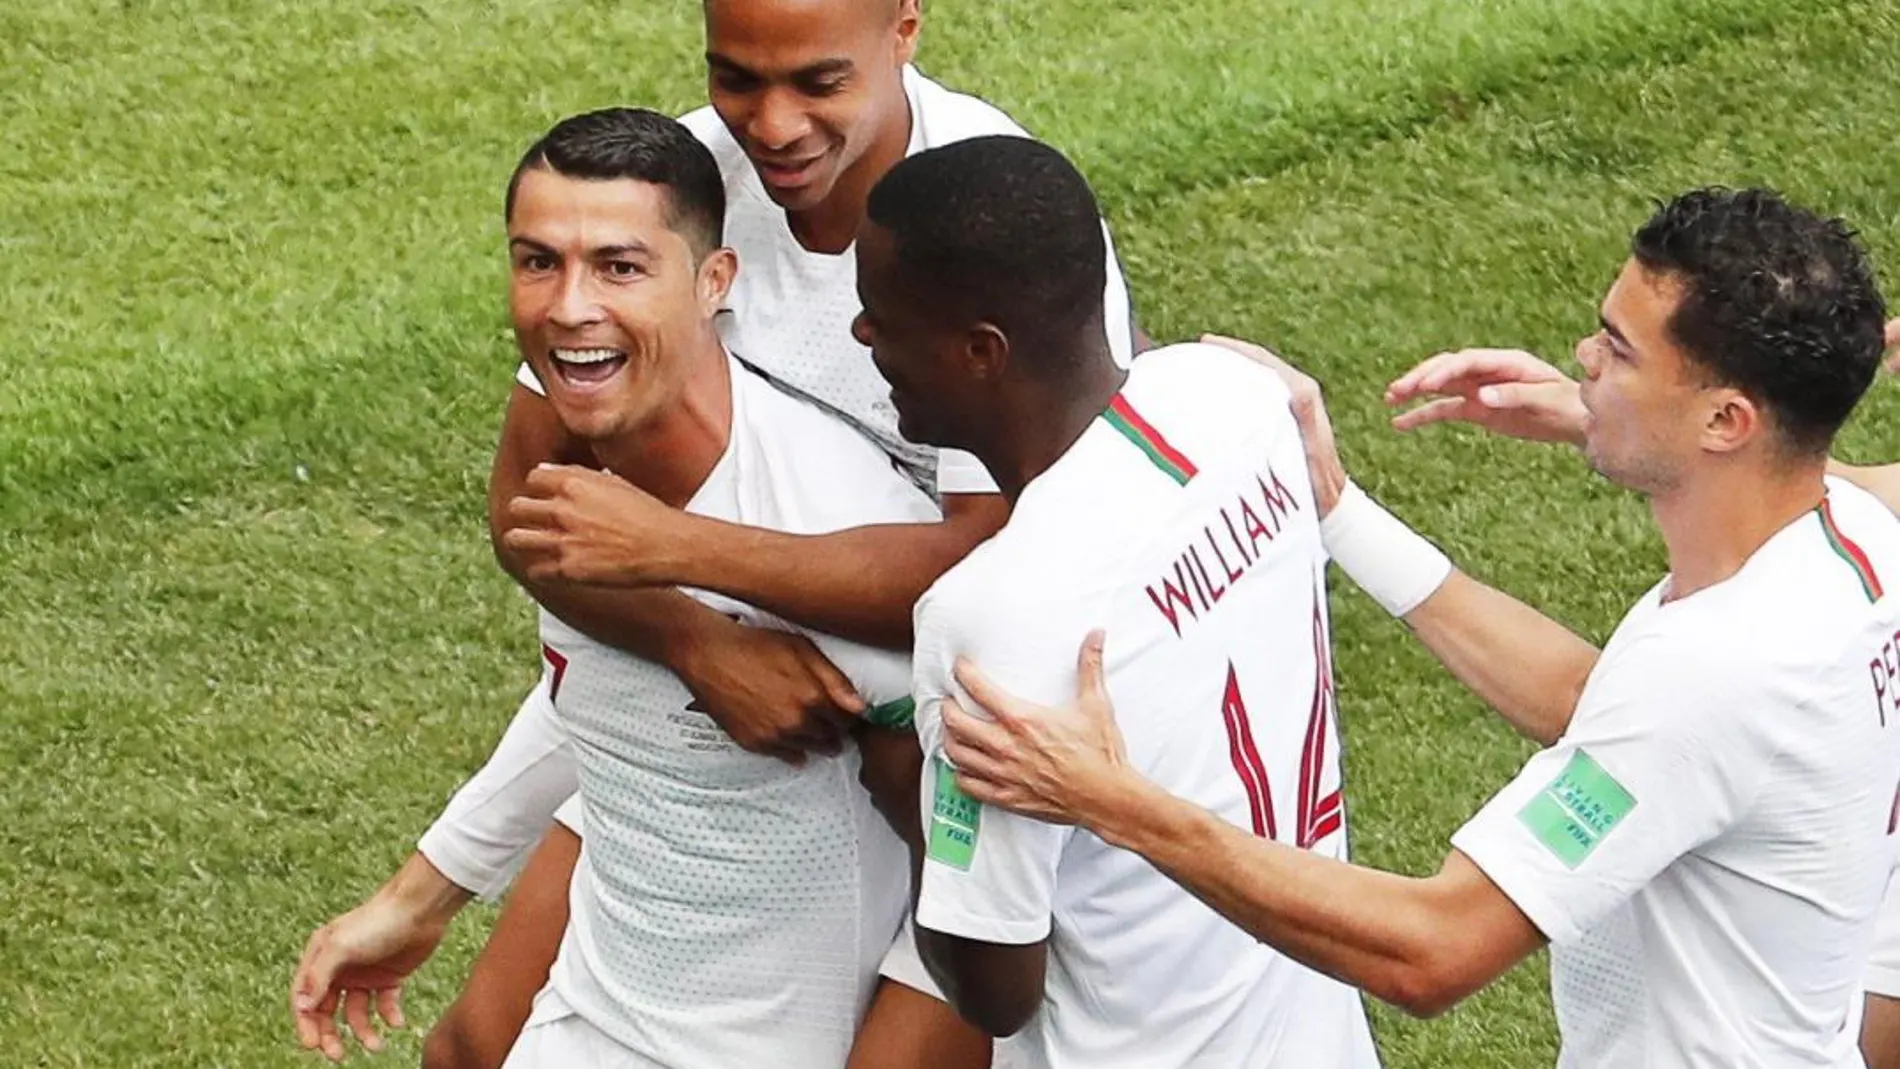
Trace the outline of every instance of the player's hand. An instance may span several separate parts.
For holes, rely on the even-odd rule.
[[[404,1026],[400,992],[407,979],[437,948],[457,907],[469,897],[417,857],[393,880],[362,904],[319,928],[310,938],[291,981],[291,1005],[299,1042],[306,1049],[319,1050],[332,1061],[342,1061],[346,1050],[338,1024],[339,1013],[359,1043],[370,1052],[381,1051],[384,1042],[371,1018],[371,1003],[386,1026],[396,1029]],[[419,862],[445,889],[420,895],[406,894],[402,886]]]
[[[744,625],[723,620],[716,629],[694,635],[668,661],[695,698],[695,707],[707,713],[742,749],[801,764],[807,752],[834,754],[840,750],[846,725],[867,707],[849,680],[806,636]]]
[[[522,493],[508,502],[508,530],[503,533],[503,545],[519,556],[528,579],[622,586],[672,585],[683,581],[676,565],[688,517],[615,475],[577,466],[541,464],[526,476]]]
[[[1437,354],[1419,364],[1389,385],[1385,394],[1386,405],[1395,407],[1423,401],[1393,417],[1393,426],[1402,432],[1438,422],[1466,422],[1507,437],[1582,445],[1588,420],[1577,382],[1530,353],[1515,350],[1471,349]]]
[[[1287,386],[1291,394],[1290,407],[1301,433],[1318,512],[1322,518],[1330,513],[1347,481],[1347,475],[1339,456],[1333,430],[1324,406],[1322,389],[1317,380],[1301,371],[1264,347],[1247,341],[1214,334],[1203,334],[1199,341],[1239,353],[1273,370]]]
[[[1884,369],[1890,374],[1900,374],[1900,316],[1886,322],[1884,334],[1885,354],[1883,362]]]
[[[992,719],[982,719],[947,698],[942,705],[946,755],[956,768],[959,785],[973,798],[1053,823],[1095,825],[1097,816],[1113,811],[1114,801],[1141,779],[1127,763],[1124,745],[1104,683],[1102,631],[1094,631],[1083,641],[1078,661],[1078,697],[1072,704],[1047,708],[1017,698],[1001,690],[974,665],[960,659],[955,668],[957,680]]]

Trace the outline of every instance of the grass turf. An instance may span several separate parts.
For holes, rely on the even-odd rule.
[[[698,16],[693,4],[369,3],[348,6],[197,0],[171,5],[84,3],[0,10],[0,360],[0,768],[0,1046],[9,1065],[299,1065],[283,1008],[286,973],[308,930],[386,875],[447,791],[481,759],[535,668],[527,606],[489,563],[478,500],[511,360],[501,304],[499,190],[516,152],[556,116],[615,101],[684,109],[698,102]],[[1220,0],[1168,16],[1154,3],[937,0],[920,60],[939,79],[985,95],[1076,156],[1104,196],[1148,331],[1164,339],[1216,328],[1270,340],[1327,380],[1351,464],[1364,480],[1479,573],[1600,638],[1663,564],[1638,503],[1590,480],[1567,455],[1448,430],[1406,440],[1383,429],[1376,387],[1416,358],[1460,343],[1524,344],[1557,355],[1584,329],[1648,200],[1700,182],[1770,182],[1856,220],[1885,264],[1900,250],[1900,27],[1889,4],[1812,0],[1487,0]],[[1362,860],[1420,873],[1526,750],[1353,591],[1334,599],[1356,841]],[[1389,1066],[1548,1065],[1556,1045],[1538,962],[1438,1022],[1376,1018]],[[487,920],[476,910],[413,988],[410,1017],[423,1025],[445,1004]],[[1893,389],[1882,386],[1850,428],[1843,451],[1858,460],[1900,456]],[[417,1028],[382,1060],[414,1060]]]

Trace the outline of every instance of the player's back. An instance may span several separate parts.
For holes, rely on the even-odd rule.
[[[1333,708],[1322,551],[1302,447],[1281,382],[1269,372],[1226,350],[1189,344],[1154,351],[1137,360],[1120,395],[1067,454],[1025,490],[1004,530],[939,582],[919,605],[917,663],[926,753],[937,752],[940,729],[930,688],[957,655],[967,655],[1006,687],[1036,701],[1059,703],[1073,696],[1075,651],[1088,629],[1105,626],[1107,683],[1131,762],[1157,784],[1259,835],[1337,858],[1346,854],[1338,738]],[[1044,910],[1051,930],[1047,1001],[1015,1044],[1033,1063],[1054,1066],[1364,1066],[1376,1064],[1359,994],[1264,947],[1140,859],[1081,831],[1050,829],[986,808],[964,846],[936,834],[918,918],[925,927],[998,943],[1036,939],[1036,910]],[[1033,890],[1040,882],[1039,864],[1051,883],[1046,898]]]

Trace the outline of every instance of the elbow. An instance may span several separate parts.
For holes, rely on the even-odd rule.
[[[1365,987],[1369,993],[1415,1018],[1428,1019],[1442,1015],[1479,989],[1483,980],[1471,977],[1450,947],[1429,952],[1414,960],[1394,963]]]
[[[1003,998],[973,998],[966,996],[959,999],[956,1006],[959,1015],[968,1023],[992,1038],[1000,1039],[1015,1035],[1026,1026],[1038,1007],[1040,1000],[1027,1000]]]

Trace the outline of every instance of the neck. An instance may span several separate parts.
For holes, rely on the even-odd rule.
[[[1024,382],[1001,398],[992,425],[1001,431],[997,438],[972,449],[996,480],[1000,491],[1012,508],[1027,485],[1061,458],[1105,409],[1126,380],[1127,373],[1117,366],[1105,346],[1099,356],[1081,363],[1090,370],[1080,376],[1045,382]]]
[[[908,95],[903,92],[900,83],[900,106],[872,144],[839,176],[828,196],[813,208],[786,213],[788,228],[802,247],[811,252],[835,255],[850,249],[864,215],[870,191],[886,173],[906,156],[911,136],[912,118]]]
[[[650,419],[612,438],[592,443],[596,459],[608,470],[670,506],[681,509],[693,498],[727,448],[732,424],[732,390],[729,365],[721,344],[709,325],[695,344],[695,354],[675,396],[657,408]]]
[[[1823,461],[1767,471],[1740,463],[1650,499],[1651,509],[1667,548],[1671,575],[1665,601],[1678,600],[1731,578],[1764,543],[1806,512],[1816,509],[1825,494]]]

